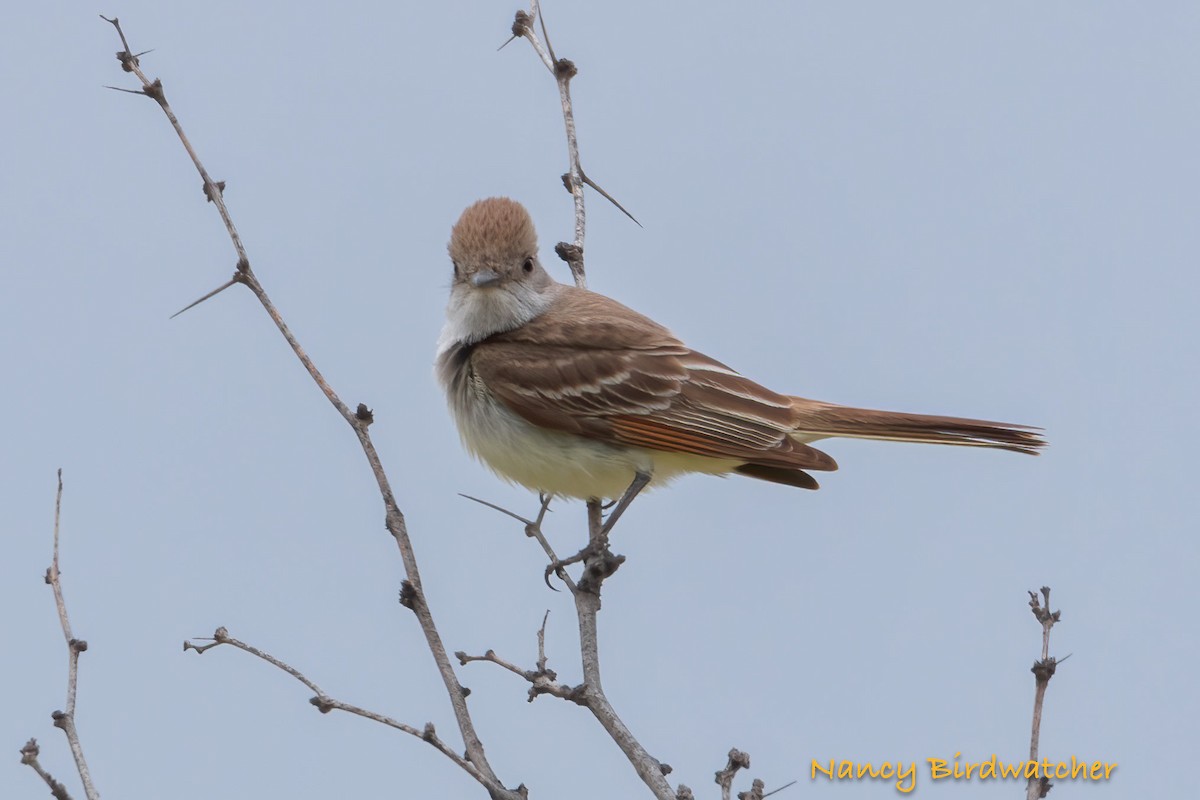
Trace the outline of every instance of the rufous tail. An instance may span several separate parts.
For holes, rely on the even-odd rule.
[[[830,437],[838,437],[993,448],[1034,455],[1046,444],[1039,428],[991,421],[944,416],[916,414],[847,407],[796,397],[792,397],[796,426],[793,434],[800,442]]]

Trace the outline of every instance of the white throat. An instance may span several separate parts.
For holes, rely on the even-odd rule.
[[[477,288],[458,283],[452,288],[446,311],[446,320],[438,341],[438,355],[459,344],[474,344],[494,334],[518,328],[544,313],[558,296],[562,284],[555,283],[541,291],[520,283],[510,283],[503,287]]]

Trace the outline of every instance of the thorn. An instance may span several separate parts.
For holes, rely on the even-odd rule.
[[[513,35],[498,47],[496,52],[503,50],[506,46],[518,37],[515,33]]]
[[[239,277],[235,276],[224,284],[212,291],[206,294],[169,317],[169,319],[173,319],[178,316],[205,301],[218,294],[233,285],[240,282]]]
[[[490,508],[508,516],[528,526],[537,525],[534,521],[529,520],[515,513],[497,505],[489,502],[463,493],[459,493],[460,497],[473,501]]]
[[[764,798],[769,797],[769,796],[777,793],[797,783],[796,779],[776,789],[766,793],[761,796]]]
[[[615,206],[631,220],[640,227],[644,227],[636,218],[615,199],[602,188],[590,179],[581,169],[580,174],[582,181],[593,189]]]

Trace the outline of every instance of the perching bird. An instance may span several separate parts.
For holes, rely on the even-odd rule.
[[[555,281],[539,263],[534,225],[523,205],[506,198],[490,198],[467,207],[453,228],[448,248],[454,271],[446,321],[438,344],[437,371],[465,447],[503,478],[550,495],[590,499],[623,498],[616,514],[647,484],[659,484],[685,473],[737,474],[802,488],[819,488],[808,470],[835,471],[836,461],[808,443],[824,438],[843,437],[984,447],[1034,454],[1045,444],[1035,428],[988,421],[862,409],[775,393],[685,345],[663,326],[603,295]]]

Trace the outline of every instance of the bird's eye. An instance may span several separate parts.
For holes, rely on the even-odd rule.
[[[532,272],[534,267],[534,262],[532,258],[527,258],[523,263],[522,268],[524,272],[528,274]]]

